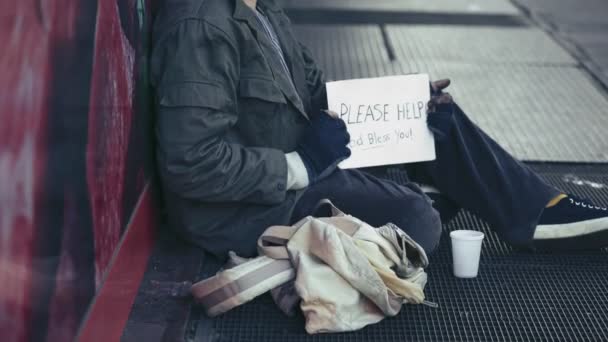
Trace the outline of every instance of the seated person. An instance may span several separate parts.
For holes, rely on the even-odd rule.
[[[335,165],[349,155],[349,136],[343,122],[325,113],[327,98],[323,75],[306,48],[297,42],[287,17],[273,0],[166,0],[154,25],[151,61],[151,79],[156,92],[157,117],[156,130],[158,163],[170,225],[188,239],[214,254],[222,256],[232,250],[243,256],[256,255],[256,239],[270,225],[289,225],[310,214],[320,199],[327,198],[343,211],[376,226],[392,222],[404,230],[429,253],[438,245],[442,222],[450,219],[458,208],[465,208],[485,219],[502,239],[514,246],[526,248],[563,248],[586,249],[608,246],[608,210],[551,187],[529,168],[516,160],[474,124],[443,90],[450,82],[446,80],[432,83],[432,97],[428,112],[428,122],[436,141],[436,160],[405,165],[410,182],[403,186],[356,169],[342,170]],[[441,197],[424,193],[418,184],[428,184],[440,191]]]

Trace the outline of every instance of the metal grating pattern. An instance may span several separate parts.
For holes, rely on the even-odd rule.
[[[515,0],[514,3],[525,7],[530,11],[537,15],[541,15],[550,21],[555,27],[561,31],[591,31],[604,28],[608,26],[608,18],[606,15],[607,4],[605,0],[561,0],[557,1],[553,0]]]
[[[382,49],[381,33],[372,25],[355,29],[351,26],[325,26],[297,26],[296,31],[303,43],[309,47],[330,80],[371,77],[419,72],[427,72],[435,79],[445,77],[452,78],[453,84],[448,90],[473,120],[516,157],[523,160],[578,162],[608,162],[608,112],[608,98],[584,71],[571,65],[535,65],[524,63],[468,63],[442,60],[440,55],[433,58],[418,58],[414,50],[412,58],[402,58],[394,62],[388,61],[386,55],[377,49]]]
[[[284,0],[282,5],[286,8],[311,9],[334,9],[349,10],[372,11],[393,11],[406,12],[410,11],[423,12],[458,13],[491,14],[497,14],[516,15],[520,13],[508,0],[436,0],[432,1],[420,0],[383,0],[379,1],[359,0],[352,0],[348,1],[340,0]]]
[[[394,63],[390,62],[384,43],[380,27],[376,25],[294,25],[294,31],[298,39],[311,50],[313,56],[324,71],[328,80],[337,80],[353,78],[383,76],[393,74],[395,70]]]
[[[544,32],[536,28],[459,27],[451,26],[403,25],[392,25],[387,27],[390,39],[395,48],[398,60],[418,59],[460,62],[465,61],[473,64],[488,63],[495,64],[512,63],[540,65],[554,65],[559,64],[572,66],[579,63],[571,56],[550,37]]]
[[[572,52],[591,73],[608,89],[608,42],[605,37],[608,31],[608,18],[606,14],[608,10],[608,3],[604,0],[562,0],[558,1],[546,0],[513,0],[514,4],[521,8],[529,18],[551,34]]]
[[[328,79],[338,79],[333,76],[332,68],[339,65],[344,70],[366,70],[375,74],[381,74],[384,68],[383,64],[389,63],[389,58],[386,51],[379,25],[334,25],[330,26],[320,25],[294,25],[294,31],[299,40],[309,48],[315,58],[325,69]]]
[[[447,77],[453,80],[453,85],[448,90],[472,119],[517,158],[527,160],[593,162],[608,162],[608,111],[608,99],[590,79],[586,73],[576,68],[514,66],[494,66],[432,62],[414,64],[402,65],[401,73],[428,70],[433,78]]]
[[[303,317],[286,318],[275,306],[269,296],[263,296],[214,320],[207,319],[197,308],[193,310],[192,331],[188,339],[195,341],[338,341],[342,342],[371,341],[543,341],[555,340],[592,341],[608,340],[608,269],[608,251],[562,254],[534,254],[515,251],[497,239],[483,222],[467,212],[463,212],[445,228],[445,233],[437,253],[432,255],[426,292],[428,299],[441,305],[437,309],[421,306],[406,306],[399,315],[353,333],[308,336],[303,329]],[[603,205],[608,205],[608,165],[585,166],[536,164],[535,168],[551,183],[566,191],[590,198]],[[482,230],[487,234],[483,247],[479,278],[464,280],[451,276],[450,251],[447,233],[451,230],[464,228]],[[404,179],[400,172],[394,170],[387,175],[397,182]],[[219,266],[209,263],[203,272],[208,276]]]

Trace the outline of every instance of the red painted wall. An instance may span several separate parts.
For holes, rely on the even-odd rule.
[[[0,62],[0,334],[2,342],[23,341],[68,341],[73,339],[94,296],[102,283],[109,264],[144,186],[149,181],[152,168],[150,142],[151,123],[145,79],[145,48],[151,5],[148,0],[95,1],[91,0],[14,1],[0,0],[0,40],[3,45]]]

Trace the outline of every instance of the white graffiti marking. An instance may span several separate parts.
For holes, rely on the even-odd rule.
[[[602,189],[608,187],[608,185],[601,183],[591,181],[579,178],[578,176],[571,174],[567,174],[561,179],[564,181],[575,185],[584,186],[588,186],[595,189]]]

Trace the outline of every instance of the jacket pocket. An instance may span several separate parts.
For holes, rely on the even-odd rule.
[[[253,98],[263,100],[269,102],[280,103],[285,104],[286,102],[284,95],[279,88],[275,85],[274,81],[260,78],[247,77],[240,80],[239,87],[239,95],[244,98]]]
[[[277,87],[272,80],[250,77],[242,77],[240,81],[238,89],[238,118],[237,128],[246,143],[254,146],[275,147],[280,147],[279,143],[282,138],[280,132],[284,132],[288,126],[284,123],[288,116],[286,114],[287,109],[286,100],[281,92]]]
[[[169,84],[159,90],[159,105],[167,107],[204,107],[214,109],[220,109],[231,102],[226,93],[217,85],[213,83],[195,82],[184,82],[180,83]]]

